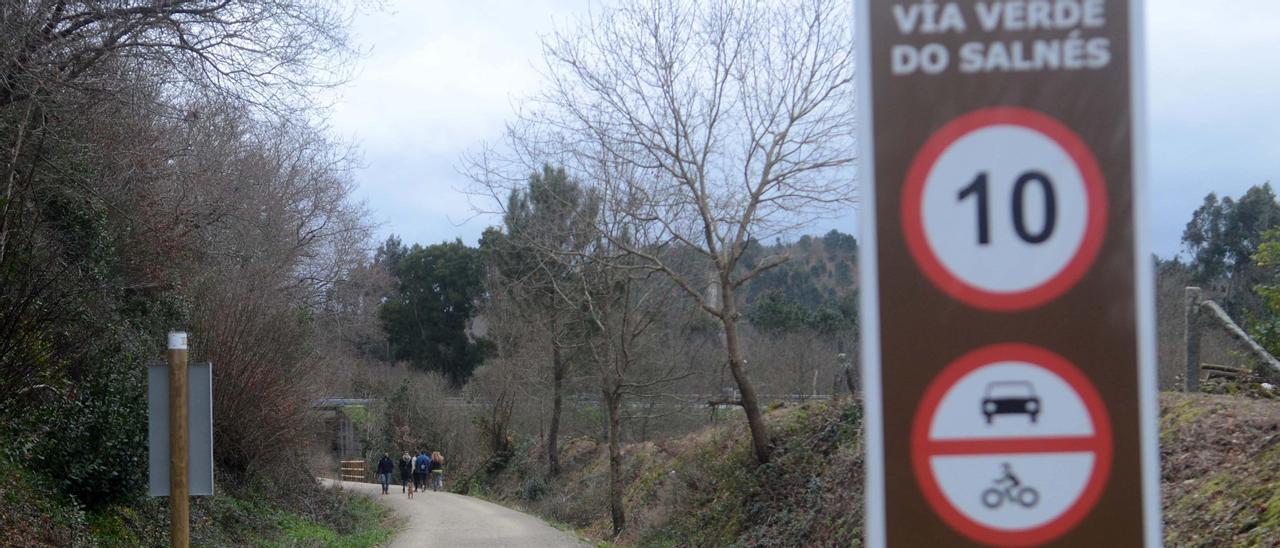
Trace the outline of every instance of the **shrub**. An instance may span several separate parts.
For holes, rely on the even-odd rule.
[[[318,427],[307,390],[309,369],[307,358],[313,325],[307,317],[291,308],[287,296],[275,293],[269,282],[242,281],[215,282],[203,290],[192,339],[192,360],[213,363],[215,463],[236,482],[251,480],[254,475],[274,474],[294,468]]]
[[[546,482],[540,477],[536,476],[527,479],[522,493],[522,498],[527,501],[534,502],[538,501],[546,494],[547,490]]]
[[[34,411],[31,418],[38,423],[27,432],[37,433],[25,462],[31,469],[45,477],[58,492],[69,494],[90,507],[131,499],[141,495],[146,483],[147,419],[145,381],[141,363],[128,364],[99,363],[69,387],[70,393],[67,398]]]

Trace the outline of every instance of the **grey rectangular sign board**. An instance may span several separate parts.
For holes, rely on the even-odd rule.
[[[210,363],[197,363],[189,365],[188,374],[188,482],[189,496],[213,496],[212,380]],[[151,365],[148,372],[149,432],[149,495],[154,496],[168,496],[170,492],[169,471],[170,467],[169,438],[168,394],[168,365]]]

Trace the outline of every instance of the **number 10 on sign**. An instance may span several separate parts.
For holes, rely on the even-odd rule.
[[[1096,161],[1079,137],[1055,119],[1031,110],[1009,106],[973,111],[946,124],[925,143],[910,166],[904,186],[901,217],[910,252],[932,283],[954,298],[978,308],[1007,311],[1028,309],[1056,298],[1069,289],[1090,266],[1100,247],[1106,223],[1105,186]]]

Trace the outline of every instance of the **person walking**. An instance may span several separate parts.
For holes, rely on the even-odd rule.
[[[417,492],[420,480],[417,469],[417,462],[421,451],[413,450],[410,464],[412,481],[412,490]]]
[[[420,490],[425,490],[427,477],[431,467],[431,459],[424,450],[416,458],[414,471],[415,479],[415,486]]]
[[[443,455],[438,451],[431,452],[431,477],[433,490],[438,491],[443,490],[443,480],[445,461]]]
[[[377,467],[377,473],[382,489],[382,494],[386,495],[389,491],[390,476],[394,469],[394,465],[388,454],[384,452],[379,461]]]
[[[406,450],[401,456],[398,463],[398,469],[400,478],[400,482],[402,486],[402,493],[407,492],[407,487],[412,478],[412,474],[413,462],[412,458]]]

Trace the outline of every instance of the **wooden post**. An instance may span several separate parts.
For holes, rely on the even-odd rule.
[[[170,491],[170,524],[171,548],[189,548],[188,453],[188,355],[187,332],[169,332],[168,337],[169,395]]]
[[[1238,325],[1230,317],[1224,309],[1213,300],[1201,300],[1201,308],[1208,314],[1202,321],[1216,319],[1226,332],[1242,343],[1260,363],[1259,372],[1266,372],[1270,377],[1280,373],[1280,361],[1263,348]]]
[[[1200,389],[1199,375],[1200,371],[1200,329],[1201,289],[1197,287],[1185,287],[1185,370],[1185,391],[1189,393],[1198,393]]]

